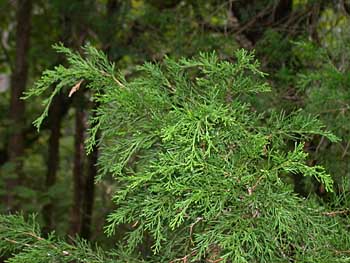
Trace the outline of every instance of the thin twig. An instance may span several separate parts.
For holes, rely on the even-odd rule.
[[[112,77],[112,78],[120,87],[125,88],[125,85],[120,82],[114,75],[106,73],[107,72],[101,71],[100,71],[103,75],[107,76]]]
[[[25,243],[21,243],[19,242],[5,237],[4,240],[13,244],[19,245],[23,245],[27,247],[32,247],[32,245]]]
[[[335,250],[333,251],[337,254],[350,254],[350,250],[340,251],[342,250]]]
[[[341,159],[344,159],[348,152],[347,152],[349,148],[350,144],[350,141],[348,141],[346,146],[341,157]]]
[[[245,24],[238,30],[235,32],[233,33],[238,34],[239,34],[245,31],[249,28],[256,23],[257,19],[263,16],[269,12],[273,7],[272,5],[268,5],[267,7],[262,10],[257,14],[249,21]]]
[[[321,213],[324,215],[333,217],[334,216],[344,214],[350,214],[350,210],[339,210],[337,211],[325,212]]]
[[[187,263],[188,262],[188,258],[191,256],[193,256],[198,252],[196,251],[192,251],[191,253],[184,256],[185,257],[175,259],[169,262],[170,263],[172,263],[182,261],[183,263]]]
[[[39,241],[46,241],[45,239],[39,236],[34,233],[28,232],[24,232],[24,234],[26,234],[38,240]],[[55,249],[58,250],[59,248],[54,245],[50,243],[50,245],[49,243],[50,247]]]
[[[199,222],[203,220],[203,219],[202,217],[198,217],[195,222],[190,225],[190,240],[193,245],[192,235],[193,233],[193,229],[195,225]]]
[[[316,156],[318,154],[319,150],[323,143],[325,139],[325,138],[326,137],[322,136],[320,141],[317,146],[315,152]]]
[[[256,182],[252,187],[248,187],[248,194],[251,195],[253,194],[251,193],[253,193],[260,182],[264,177],[265,176],[260,176]]]
[[[216,263],[220,262],[224,260],[223,258],[220,258],[215,260],[207,259],[206,261],[210,263]]]

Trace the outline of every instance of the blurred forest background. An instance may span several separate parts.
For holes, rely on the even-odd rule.
[[[336,192],[341,193],[349,185],[350,165],[350,1],[344,0],[137,0],[84,0],[80,1],[62,0],[0,0],[0,212],[23,211],[24,214],[37,213],[40,224],[46,233],[54,230],[61,236],[78,234],[83,238],[109,246],[115,242],[113,238],[108,240],[103,234],[105,219],[114,206],[111,200],[116,187],[111,178],[105,177],[97,184],[93,184],[99,168],[96,164],[100,152],[96,146],[90,155],[85,155],[84,146],[89,115],[96,106],[91,100],[89,91],[79,90],[80,96],[71,96],[67,93],[62,93],[57,96],[50,108],[50,112],[39,133],[32,123],[42,111],[42,98],[26,100],[21,99],[25,91],[30,89],[45,69],[66,63],[63,57],[53,51],[52,45],[59,42],[79,52],[82,45],[91,44],[104,52],[108,57],[127,78],[133,76],[136,66],[146,61],[162,61],[165,56],[177,57],[194,55],[201,51],[216,51],[222,59],[232,60],[235,49],[242,48],[253,50],[262,64],[262,70],[268,73],[272,92],[254,97],[250,102],[254,108],[266,110],[279,109],[288,112],[298,109],[318,115],[327,128],[340,138],[342,142],[332,143],[321,136],[316,136],[305,145],[305,150],[310,154],[309,165],[322,164],[334,178]],[[314,195],[326,200],[328,198],[323,185],[311,178],[296,174],[290,178],[296,192],[303,196]]]

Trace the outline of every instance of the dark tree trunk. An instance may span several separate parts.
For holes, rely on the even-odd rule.
[[[293,1],[291,0],[279,0],[275,6],[273,12],[273,22],[275,23],[280,21],[284,21],[285,23],[286,18],[288,18],[292,11],[293,3]]]
[[[106,23],[103,31],[101,35],[101,39],[103,43],[103,49],[106,54],[110,55],[111,53],[111,48],[114,41],[113,41],[115,34],[116,28],[118,28],[117,21],[118,17],[118,13],[120,9],[121,5],[120,0],[108,0],[106,6],[106,15],[105,19]]]
[[[73,94],[73,102],[75,110],[74,156],[73,165],[73,197],[70,215],[70,224],[69,235],[74,236],[81,233],[82,225],[83,211],[85,184],[85,173],[84,169],[85,163],[85,154],[84,143],[86,123],[86,101],[84,97],[84,90],[82,86],[79,90]],[[64,22],[66,26],[71,26],[71,33],[65,44],[77,50],[84,44],[87,32],[86,27],[87,25],[85,20],[80,16],[75,15],[82,11],[74,8],[69,15],[64,18],[66,18]],[[93,10],[93,0],[83,1],[81,7],[87,15],[87,6]]]
[[[321,7],[322,9],[321,3],[315,3],[312,7],[311,12],[309,24],[309,34],[314,41],[319,44],[320,42],[320,41],[317,30],[318,22],[320,17]]]
[[[8,161],[8,157],[7,153],[8,154],[6,150],[4,150],[8,148],[6,146],[5,148],[0,150],[0,166],[7,162]]]
[[[57,173],[59,166],[59,142],[61,134],[60,132],[62,119],[63,116],[62,111],[62,106],[64,103],[63,95],[59,93],[59,95],[55,97],[51,106],[49,116],[49,125],[51,133],[49,139],[47,167],[46,180],[45,184],[48,194],[49,199],[47,204],[43,208],[43,216],[45,223],[45,227],[44,232],[47,233],[54,230],[54,205],[53,198],[50,194],[50,191],[55,184],[56,180]]]
[[[84,239],[89,239],[91,235],[91,230],[94,200],[95,194],[95,186],[94,181],[96,177],[98,172],[97,167],[98,156],[99,150],[97,145],[94,145],[92,152],[88,155],[87,175],[85,179],[85,187],[82,212],[81,235]],[[119,13],[121,2],[120,4],[120,0],[108,0],[106,6],[107,11],[106,16],[106,20],[107,24],[106,28],[108,29],[103,36],[104,51],[110,58],[111,48],[112,44],[115,33],[118,11]],[[92,109],[93,111],[97,109],[98,105],[93,104]],[[99,139],[99,132],[96,136],[96,141],[100,140]]]
[[[75,98],[75,124],[74,147],[74,156],[73,179],[73,203],[71,211],[70,224],[70,235],[74,236],[75,235],[80,233],[81,229],[82,211],[82,207],[84,195],[84,158],[85,154],[84,147],[84,135],[85,127],[86,119],[85,121],[84,102],[84,93],[80,90],[74,94]]]
[[[46,181],[46,190],[48,194],[49,199],[47,204],[43,208],[43,217],[45,222],[44,233],[48,234],[50,232],[54,230],[55,226],[54,214],[55,206],[53,201],[54,197],[50,194],[50,190],[55,184],[60,161],[59,156],[59,149],[61,133],[60,134],[62,120],[65,115],[68,111],[70,105],[65,97],[65,94],[59,93],[54,99],[51,105],[50,110],[48,117],[48,124],[50,131],[49,145],[48,154],[47,166]],[[71,45],[70,44],[70,39],[72,32],[72,27],[71,22],[67,14],[63,14],[60,18],[62,26],[62,35],[60,41],[67,46]],[[60,56],[58,60],[57,64],[62,64],[64,61],[64,57]]]
[[[17,0],[17,15],[16,38],[16,57],[11,79],[11,95],[9,116],[11,121],[11,133],[8,144],[8,160],[14,164],[15,172],[15,177],[6,180],[6,186],[7,192],[4,200],[8,210],[12,210],[16,208],[15,199],[15,193],[14,188],[22,183],[24,176],[22,170],[23,162],[22,160],[24,152],[24,136],[23,132],[25,107],[24,101],[20,99],[20,98],[25,90],[28,74],[28,57],[30,42],[32,0]]]
[[[95,186],[94,181],[97,174],[98,149],[98,145],[94,145],[92,152],[88,156],[88,167],[87,176],[85,182],[84,200],[83,204],[82,219],[81,232],[81,237],[87,240],[90,239],[91,234],[91,230],[94,201],[95,191]],[[96,138],[98,140],[98,134]]]

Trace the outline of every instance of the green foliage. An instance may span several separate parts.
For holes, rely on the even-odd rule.
[[[116,179],[118,189],[113,198],[117,208],[107,219],[106,233],[112,236],[121,224],[130,224],[130,229],[120,247],[127,255],[137,257],[137,247],[151,239],[150,247],[154,254],[147,257],[148,262],[219,260],[226,262],[284,262],[288,260],[322,262],[327,260],[349,260],[346,256],[342,259],[334,254],[338,244],[329,236],[336,233],[333,221],[329,220],[316,208],[312,201],[303,199],[294,194],[286,179],[291,174],[301,174],[313,177],[320,181],[328,191],[332,191],[332,180],[322,166],[307,166],[308,154],[304,152],[304,142],[316,135],[322,135],[335,142],[338,138],[326,131],[320,121],[299,111],[289,115],[273,112],[269,116],[253,111],[250,105],[240,101],[240,97],[268,91],[269,87],[264,79],[266,75],[259,70],[259,64],[252,54],[242,50],[235,52],[235,64],[219,60],[215,54],[201,54],[196,58],[175,60],[166,57],[163,64],[146,63],[138,68],[138,76],[129,81],[115,75],[114,65],[109,63],[103,55],[90,46],[84,48],[85,58],[62,46],[55,46],[57,50],[66,54],[69,67],[60,66],[45,72],[28,96],[40,94],[52,84],[56,84],[56,89],[45,103],[46,109],[35,123],[39,127],[54,96],[64,88],[70,88],[83,80],[95,94],[94,98],[100,105],[92,122],[97,124],[90,134],[87,144],[88,151],[96,143],[101,144],[101,155],[99,160],[100,176],[110,174]],[[294,149],[290,152],[285,142],[290,140],[295,141]],[[101,132],[101,141],[95,142],[94,137],[98,128]],[[340,225],[337,231],[341,233],[346,230]]]
[[[100,229],[100,222],[107,210],[106,200],[115,189],[116,211],[111,213],[105,230],[108,235],[125,236],[118,246],[117,258],[124,262],[137,262],[143,258],[148,262],[224,261],[233,262],[348,262],[350,242],[347,232],[349,223],[349,188],[347,180],[341,180],[349,177],[349,50],[349,20],[344,12],[331,8],[333,1],[293,0],[293,12],[279,23],[263,23],[265,10],[278,15],[277,1],[238,1],[232,17],[232,1],[176,1],[172,0],[132,1],[80,1],[55,0],[35,2],[30,52],[30,82],[44,69],[63,62],[63,56],[70,58],[67,67],[61,66],[48,70],[28,95],[41,95],[26,103],[26,121],[38,112],[43,97],[52,94],[44,102],[44,114],[34,123],[39,129],[49,112],[50,102],[60,92],[79,89],[90,88],[93,100],[99,103],[96,116],[90,118],[92,128],[85,144],[88,154],[96,143],[102,147],[99,163],[98,192],[107,188],[107,193],[96,196],[94,228]],[[44,131],[39,136],[32,132],[27,122],[24,166],[25,182],[15,190],[22,201],[24,212],[39,211],[49,198],[55,200],[55,225],[58,235],[65,234],[69,215],[65,212],[71,204],[71,181],[70,174],[73,139],[70,119],[73,112],[69,112],[62,129],[58,183],[48,191],[44,186],[48,133]],[[67,243],[52,236],[46,240],[26,240],[17,231],[31,228],[22,219],[11,216],[0,220],[0,228],[7,225],[0,239],[2,252],[12,250],[14,257],[10,262],[60,262],[66,259],[47,257],[46,252],[52,253],[50,243],[63,251],[67,251]],[[0,70],[8,72],[15,50],[14,1],[0,1],[1,25]],[[7,111],[10,92],[6,91],[0,101],[0,162],[6,162],[0,168],[0,194],[6,194],[5,178],[14,177],[15,165],[6,161],[7,137],[16,127],[9,124]],[[230,56],[237,47],[234,39],[254,29],[265,35],[255,45],[257,55],[269,77],[272,92],[260,93],[269,89],[259,65],[249,53],[238,51],[236,59]],[[107,61],[102,53],[87,45],[79,56],[60,45],[54,48],[63,53],[57,55],[50,49],[51,43],[61,41],[70,46],[78,46],[83,39],[105,50],[123,73],[116,73],[114,65]],[[322,195],[324,200],[302,199],[291,190],[301,181],[306,194],[314,191]],[[206,54],[190,59],[173,60],[165,56],[177,58],[215,49],[219,58],[227,58],[235,64],[223,62],[214,55]],[[146,63],[135,72],[134,64],[150,59],[164,62],[160,64]],[[87,246],[77,244],[71,247],[87,252]],[[8,242],[10,233],[18,233],[12,238],[19,243]],[[95,136],[100,129],[103,138],[95,142]],[[92,249],[84,259],[93,261]],[[325,187],[332,192],[325,194],[319,190]],[[107,3],[118,3],[109,11]],[[336,182],[333,187],[328,170]],[[111,174],[116,183],[110,186]],[[110,238],[110,244],[114,244],[116,238]],[[73,255],[69,260],[79,260]],[[242,17],[235,21],[239,12]],[[120,228],[129,230],[126,234]]]
[[[350,138],[349,135],[350,130],[347,124],[349,117],[349,103],[350,99],[348,90],[350,78],[349,77],[349,68],[346,66],[350,60],[348,55],[349,45],[344,43],[341,48],[339,47],[330,51],[325,48],[320,48],[309,42],[298,43],[295,49],[300,60],[304,65],[303,69],[299,71],[299,73],[296,78],[299,92],[304,94],[305,110],[313,114],[318,114],[323,122],[327,125],[327,129],[331,130],[335,134],[341,139],[341,143],[337,144],[330,144],[322,139],[318,145],[318,150],[316,153],[316,157],[329,167],[334,175],[334,179],[340,184],[343,179],[348,177],[348,147]]]
[[[122,24],[125,29],[117,34],[114,38],[116,43],[111,52],[113,58],[117,57],[121,59],[118,64],[130,67],[130,60],[134,63],[142,63],[146,60],[161,60],[166,55],[170,54],[175,57],[188,56],[196,54],[201,51],[208,51],[215,50],[220,54],[230,56],[238,46],[234,39],[228,35],[228,26],[227,11],[230,7],[229,2],[219,3],[216,1],[200,1],[170,1],[166,3],[168,1],[131,1],[128,7],[127,1],[121,1],[120,5],[120,9],[125,11],[118,14],[118,24]],[[103,24],[102,30],[108,30],[108,25]],[[133,43],[130,45],[131,38]]]
[[[335,14],[332,10],[326,9],[320,21],[318,33],[322,44],[303,37],[293,38],[284,36],[281,32],[271,31],[266,32],[265,37],[257,44],[257,53],[263,61],[264,69],[269,72],[272,80],[273,93],[258,106],[265,108],[282,108],[288,112],[296,108],[302,107],[305,113],[309,113],[313,115],[318,115],[320,120],[324,123],[325,127],[341,139],[338,143],[332,143],[320,135],[313,137],[307,147],[314,162],[321,163],[326,166],[336,182],[337,187],[343,187],[343,178],[349,178],[349,125],[347,125],[349,117],[349,94],[348,90],[349,76],[349,31],[349,19],[340,14]],[[302,187],[305,193],[318,192],[318,187],[313,180],[302,179]],[[339,20],[339,25],[333,25],[334,20]],[[325,24],[329,27],[327,31]]]
[[[114,65],[108,62],[105,56],[100,52],[89,46],[84,49],[87,59],[83,59],[79,54],[72,53],[69,49],[64,47],[60,44],[52,47],[60,53],[63,53],[67,55],[68,62],[72,67],[68,69],[61,65],[55,67],[54,70],[48,70],[44,71],[43,76],[40,80],[36,82],[35,88],[29,91],[24,98],[28,98],[29,95],[35,95],[37,96],[43,94],[51,85],[55,85],[56,87],[52,93],[43,103],[45,107],[43,114],[33,123],[39,129],[44,119],[48,115],[49,107],[54,97],[65,87],[73,87],[79,83],[79,81],[84,80],[89,81],[87,87],[91,87],[97,90],[108,86],[117,80],[113,77],[114,71]]]
[[[97,247],[93,250],[84,240],[72,240],[69,243],[63,240],[56,238],[54,234],[50,234],[47,238],[43,238],[40,232],[40,227],[35,221],[35,217],[31,217],[27,223],[22,215],[0,215],[0,255],[7,255],[11,253],[11,257],[5,262],[12,263],[17,263],[34,262],[38,263],[43,262],[83,262],[100,263],[119,262],[112,258],[112,253],[108,254]]]

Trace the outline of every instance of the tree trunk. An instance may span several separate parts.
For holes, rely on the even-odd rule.
[[[85,187],[83,204],[82,217],[81,231],[80,233],[82,238],[89,239],[91,235],[91,226],[95,193],[95,187],[94,180],[97,175],[97,166],[98,156],[99,150],[97,145],[93,146],[93,150],[88,157],[88,167],[87,175],[85,179]],[[112,43],[115,32],[115,28],[117,28],[115,24],[117,20],[117,15],[120,9],[121,4],[119,0],[108,0],[106,6],[107,11],[106,16],[107,25],[106,28],[108,29],[102,37],[103,41],[104,52],[110,57]],[[93,111],[97,109],[98,105],[93,104],[92,109]],[[96,138],[97,142],[99,139],[99,133],[97,133]]]
[[[81,232],[81,237],[89,241],[91,234],[91,227],[94,202],[95,190],[95,186],[94,181],[97,174],[98,149],[98,145],[95,145],[92,152],[88,155],[88,167],[87,176],[85,182],[84,200],[83,204],[82,219]],[[98,134],[96,139],[98,140]]]
[[[44,233],[47,233],[54,230],[54,214],[53,216],[54,208],[54,203],[50,191],[55,184],[56,180],[57,173],[59,166],[59,142],[61,135],[60,131],[62,119],[63,115],[62,114],[63,96],[64,95],[60,94],[55,97],[51,106],[49,117],[49,124],[51,133],[49,139],[48,157],[47,164],[46,183],[45,183],[48,194],[49,199],[47,204],[43,208],[43,216],[45,223]]]
[[[69,107],[69,103],[67,103],[67,99],[65,98],[66,94],[59,93],[54,99],[51,105],[49,114],[48,115],[48,123],[50,131],[49,145],[48,154],[47,166],[46,181],[46,190],[48,194],[49,199],[47,204],[43,208],[43,217],[45,222],[44,233],[49,233],[55,229],[55,225],[54,214],[55,206],[53,200],[53,196],[50,195],[50,190],[55,184],[60,161],[59,156],[59,146],[61,134],[60,132],[62,120],[68,111]],[[70,46],[70,38],[72,34],[72,24],[68,14],[63,13],[60,18],[62,27],[62,35],[60,40],[65,46]],[[64,57],[60,55],[58,59],[57,64],[62,64],[64,61]]]
[[[82,226],[82,219],[84,199],[85,181],[84,175],[85,173],[84,169],[85,157],[84,141],[86,124],[86,101],[84,98],[84,91],[81,86],[79,90],[74,94],[73,99],[75,110],[75,123],[74,146],[73,176],[73,196],[72,205],[70,213],[70,224],[69,235],[74,236],[81,233]],[[82,19],[82,21],[73,19],[78,12],[79,14],[80,10],[74,9],[66,18],[65,25],[71,25],[72,32],[69,41],[67,38],[67,45],[77,50],[84,44],[86,36],[86,25]],[[82,2],[81,8],[85,9],[88,5],[93,11],[93,0]]]
[[[111,53],[111,49],[115,35],[116,28],[118,28],[116,24],[117,23],[118,15],[121,5],[120,0],[108,0],[106,4],[106,15],[105,19],[106,23],[103,31],[101,35],[101,39],[103,46],[103,51],[108,55],[112,54]]]
[[[75,235],[80,233],[81,229],[82,211],[82,207],[84,195],[84,136],[85,127],[86,119],[85,121],[84,102],[84,94],[82,90],[80,90],[74,94],[75,98],[75,125],[74,148],[74,156],[73,179],[73,203],[71,212],[70,223],[70,235],[74,236]]]
[[[24,144],[24,136],[23,132],[25,107],[24,101],[20,99],[20,98],[25,90],[28,76],[28,57],[30,42],[31,21],[32,5],[32,0],[17,0],[17,15],[16,38],[16,57],[11,79],[11,91],[10,110],[9,115],[11,123],[11,133],[8,144],[8,155],[9,161],[13,163],[15,171],[14,173],[14,177],[6,180],[6,186],[7,192],[4,200],[8,210],[13,210],[19,207],[15,203],[15,192],[14,188],[22,183],[24,175],[22,170],[23,166]]]

